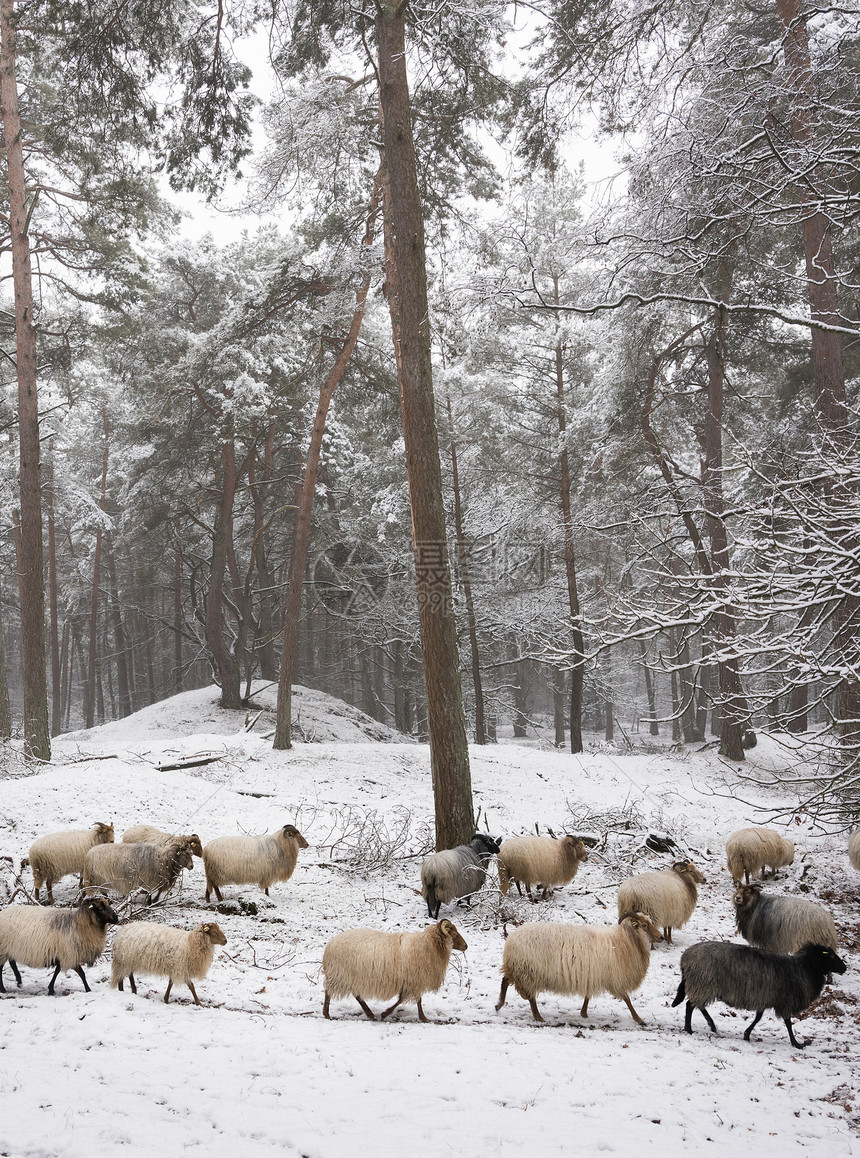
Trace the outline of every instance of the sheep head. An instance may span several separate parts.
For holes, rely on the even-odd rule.
[[[681,876],[686,877],[697,884],[705,883],[706,879],[693,863],[689,861],[679,861],[672,864],[672,869]]]
[[[95,822],[92,826],[95,832],[97,843],[114,843],[114,828],[112,822],[108,824],[101,822]]]
[[[104,896],[95,895],[84,898],[81,903],[81,908],[90,918],[95,923],[102,929],[108,924],[119,924],[119,917]]]
[[[736,910],[741,913],[746,913],[752,911],[757,905],[762,892],[762,885],[757,883],[746,885],[742,885],[737,888],[733,896],[733,903]]]
[[[201,840],[198,834],[194,833],[189,835],[186,839],[186,846],[192,855],[202,858],[203,852]]]
[[[214,945],[224,945],[228,942],[226,937],[218,924],[213,922],[206,922],[199,926],[200,932],[207,936]]]
[[[308,843],[301,833],[291,824],[286,824],[282,830],[283,835],[296,841],[300,849],[305,849],[309,847]]]
[[[443,919],[436,927],[442,939],[451,943],[451,948],[460,951],[465,952],[468,946],[455,925],[449,919]]]
[[[618,925],[626,924],[633,930],[643,929],[649,938],[652,945],[664,941],[663,935],[660,929],[649,915],[640,911],[630,911],[619,916]]]
[[[565,851],[570,858],[578,861],[583,862],[588,860],[588,852],[586,847],[582,840],[571,835],[566,835],[563,839],[563,843],[566,847]]]

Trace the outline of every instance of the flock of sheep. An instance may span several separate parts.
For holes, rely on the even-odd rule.
[[[83,966],[92,964],[105,949],[108,925],[120,922],[105,893],[125,896],[142,888],[150,901],[166,893],[195,855],[203,859],[206,876],[205,900],[228,884],[256,884],[267,892],[273,883],[289,880],[307,840],[289,823],[272,835],[219,837],[203,846],[197,834],[173,835],[142,824],[126,831],[121,843],[114,843],[113,825],[98,823],[88,830],[55,833],[38,838],[28,851],[37,903],[43,886],[52,905],[54,883],[75,873],[83,890],[78,906],[68,911],[10,903],[0,914],[0,992],[5,992],[2,967],[8,962],[20,987],[19,966],[55,968],[48,990],[52,995],[59,971],[74,969],[90,992]],[[752,877],[793,863],[794,845],[771,829],[747,828],[733,834],[726,843],[727,864],[735,885],[734,902],[738,930],[750,945],[713,941],[694,944],[680,956],[681,981],[673,1005],[686,1001],[685,1030],[692,1033],[692,1010],[698,1009],[715,1032],[707,1006],[716,1001],[757,1014],[744,1034],[746,1041],[767,1008],[783,1018],[792,1045],[800,1049],[790,1021],[816,1000],[829,974],[845,972],[832,915],[822,906],[799,897],[765,895]],[[421,866],[422,893],[434,924],[418,932],[388,933],[370,929],[348,929],[329,940],[322,961],[325,990],[323,1013],[328,1019],[331,999],[354,997],[368,1018],[375,1019],[367,1000],[393,1001],[381,1017],[386,1018],[403,1002],[416,1002],[420,1021],[426,1021],[421,997],[441,988],[453,950],[466,951],[466,942],[450,919],[437,920],[441,906],[470,899],[486,882],[489,862],[496,855],[501,893],[506,896],[512,884],[533,899],[532,888],[548,890],[570,883],[589,853],[577,837],[522,836],[502,841],[478,833],[470,844],[430,855]],[[529,1005],[536,1021],[543,1021],[536,1000],[542,991],[582,996],[581,1016],[587,1017],[590,998],[606,992],[625,1002],[636,1023],[643,1023],[629,999],[644,981],[654,943],[672,943],[672,930],[686,925],[693,913],[704,878],[692,862],[680,860],[667,869],[633,875],[618,890],[618,924],[606,927],[534,921],[515,928],[505,942],[498,1009],[503,1007],[510,984]],[[166,1003],[174,983],[187,985],[199,1006],[194,981],[206,977],[216,946],[227,942],[217,922],[203,922],[188,932],[148,921],[123,924],[113,939],[111,985],[122,990],[126,978],[136,994],[135,973],[167,977]],[[853,833],[847,846],[852,866],[860,871],[860,832]]]

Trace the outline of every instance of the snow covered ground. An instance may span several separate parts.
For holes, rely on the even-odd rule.
[[[860,1154],[858,915],[860,876],[848,865],[844,835],[824,835],[806,820],[790,827],[799,855],[770,888],[825,901],[835,914],[849,968],[795,1030],[806,1050],[791,1049],[783,1024],[767,1013],[747,1044],[741,1034],[751,1017],[715,1005],[716,1037],[696,1015],[692,1038],[683,1033],[683,1008],[672,1009],[682,949],[701,939],[732,938],[731,882],[722,860],[725,835],[792,803],[788,793],[747,784],[710,749],[699,753],[641,737],[642,748],[627,753],[601,745],[577,758],[536,741],[472,749],[472,777],[482,828],[503,836],[534,830],[589,830],[602,837],[623,813],[634,827],[602,839],[574,882],[537,907],[487,891],[478,903],[448,912],[469,944],[466,955],[454,954],[445,987],[423,1001],[432,1025],[419,1024],[414,1006],[403,1007],[386,1023],[367,1021],[354,1001],[332,1002],[332,1021],[323,1020],[320,963],[326,941],[343,928],[418,929],[427,924],[418,875],[433,816],[428,753],[321,693],[299,692],[305,741],[284,754],[272,752],[266,715],[246,734],[243,714],[220,711],[215,688],[178,696],[124,721],[55,740],[53,765],[31,774],[0,773],[0,851],[18,866],[37,834],[112,820],[118,833],[140,821],[209,838],[241,831],[257,833],[294,822],[309,842],[290,883],[273,886],[268,900],[257,888],[226,886],[222,906],[204,905],[200,862],[177,894],[150,916],[185,928],[214,917],[229,938],[198,990],[204,1009],[181,987],[164,1006],[162,979],[142,977],[137,997],[109,989],[109,952],[89,970],[89,996],[73,973],[60,976],[54,1000],[45,994],[49,972],[23,968],[23,987],[0,995],[0,1156],[76,1158],[96,1154],[244,1156],[301,1155],[317,1158],[471,1155],[507,1158],[592,1151],[727,1154],[741,1147],[760,1156]],[[640,847],[648,829],[670,833],[707,876],[698,910],[672,947],[658,946],[634,1004],[648,1024],[636,1026],[623,1004],[604,994],[581,1019],[578,999],[545,994],[538,1001],[548,1024],[538,1026],[514,990],[496,1014],[505,918],[614,923],[616,886],[629,871],[664,866],[674,858]],[[751,769],[779,768],[786,756],[765,736],[750,757]],[[159,772],[158,765],[201,754],[218,754],[213,764]],[[70,904],[77,888],[71,876],[54,889],[58,904]],[[14,878],[9,870],[0,880],[0,902]]]

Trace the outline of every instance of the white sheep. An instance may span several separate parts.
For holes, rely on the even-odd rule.
[[[620,886],[617,900],[618,914],[638,911],[647,913],[663,930],[664,941],[672,945],[672,929],[683,927],[689,920],[696,906],[698,897],[697,885],[705,882],[704,877],[691,861],[678,861],[668,869],[637,874],[624,881]]]
[[[125,830],[122,839],[122,843],[152,843],[164,846],[169,844],[175,839],[180,838],[184,841],[192,855],[202,858],[203,852],[200,837],[196,833],[190,834],[171,834],[150,825],[140,824]]]
[[[215,946],[227,944],[227,940],[217,923],[205,922],[188,931],[146,922],[133,922],[121,928],[112,942],[112,958],[111,987],[122,991],[125,978],[129,979],[133,994],[138,993],[134,973],[169,977],[163,1000],[167,1004],[173,983],[188,985],[196,1005],[201,1006],[193,982],[205,977],[212,963]]]
[[[220,887],[226,884],[256,884],[269,896],[269,886],[277,882],[288,881],[293,873],[297,862],[298,850],[308,848],[308,842],[292,824],[288,824],[274,834],[255,837],[243,835],[218,837],[203,847],[203,858],[206,874],[205,899],[208,903],[213,889],[218,900],[222,900]]]
[[[734,832],[726,842],[727,865],[735,885],[739,885],[744,875],[748,884],[752,875],[759,871],[764,878],[766,866],[771,868],[774,876],[777,869],[793,863],[795,852],[794,844],[773,830],[762,827],[751,827]]]
[[[96,846],[87,853],[84,869],[84,884],[86,888],[103,887],[122,896],[127,896],[138,888],[147,889],[147,902],[152,903],[172,887],[183,869],[193,869],[193,858],[183,838],[177,837],[166,845],[147,843]]]
[[[446,919],[419,932],[390,933],[369,929],[353,929],[338,934],[329,941],[324,952],[322,964],[325,981],[324,1017],[329,1018],[330,998],[343,998],[353,995],[368,1018],[376,1020],[365,999],[397,1000],[380,1015],[385,1019],[403,1002],[416,1001],[420,1021],[427,1022],[422,1005],[423,993],[438,991],[444,980],[452,950],[465,952],[467,945],[454,924]]]
[[[617,925],[608,927],[582,926],[541,922],[524,924],[513,931],[505,943],[502,970],[502,981],[497,1010],[504,1005],[509,984],[513,984],[518,994],[529,1002],[534,1020],[543,1021],[536,1002],[537,995],[543,991],[584,996],[581,1017],[587,1017],[590,997],[606,992],[625,1002],[634,1020],[640,1024],[645,1024],[633,1007],[629,995],[641,986],[648,969],[652,944],[663,940],[659,929],[646,913],[636,912],[623,914]]]
[[[508,892],[511,882],[516,883],[520,896],[524,885],[530,900],[534,901],[531,892],[532,886],[539,884],[543,887],[542,898],[546,897],[548,889],[567,884],[576,876],[580,863],[589,859],[584,843],[573,836],[568,835],[558,840],[552,837],[522,836],[512,838],[502,842],[498,855],[500,889],[503,896]]]
[[[860,829],[850,834],[848,842],[848,854],[851,865],[856,870],[860,871]]]
[[[67,875],[74,874],[78,875],[81,888],[85,857],[88,851],[96,845],[111,843],[115,840],[113,825],[96,822],[90,829],[61,831],[45,835],[36,839],[29,848],[29,860],[34,879],[34,893],[36,900],[40,900],[40,890],[43,884],[47,887],[48,904],[54,904],[52,886]]]
[[[79,907],[67,910],[50,910],[31,905],[10,905],[0,913],[0,992],[5,992],[2,975],[4,965],[8,960],[19,988],[22,984],[18,964],[36,968],[54,967],[54,971],[47,992],[52,996],[59,971],[73,969],[83,981],[85,992],[91,992],[82,965],[92,965],[104,950],[106,941],[106,925],[118,923],[118,916],[103,896],[82,899]]]

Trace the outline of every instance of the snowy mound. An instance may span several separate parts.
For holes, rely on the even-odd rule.
[[[241,732],[249,721],[262,709],[262,714],[254,726],[253,735],[262,735],[274,728],[278,685],[254,680],[252,696],[247,709],[224,709],[219,706],[220,689],[215,685],[182,693],[149,706],[125,718],[95,728],[67,733],[63,740],[143,741],[204,734],[222,736]],[[292,704],[292,727],[294,740],[301,742],[385,743],[408,742],[408,738],[337,698],[317,690],[294,685]]]

